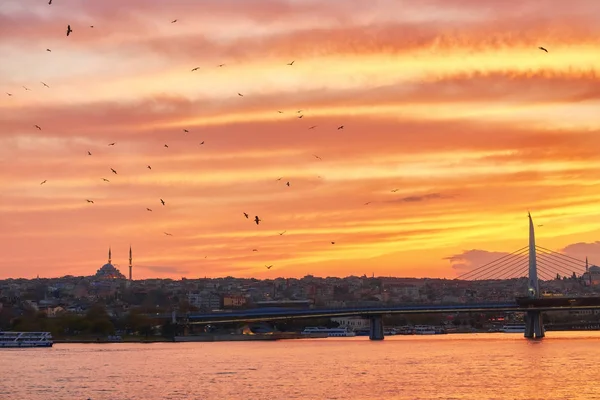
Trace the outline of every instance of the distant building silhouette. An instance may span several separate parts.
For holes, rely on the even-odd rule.
[[[103,279],[111,280],[116,279],[127,279],[111,262],[112,261],[111,256],[111,249],[109,246],[108,257],[108,262],[99,269],[95,275],[96,278]]]

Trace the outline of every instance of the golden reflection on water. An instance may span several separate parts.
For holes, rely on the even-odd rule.
[[[549,332],[542,341],[525,340],[521,334],[461,334],[426,336],[402,336],[388,337],[382,342],[373,342],[364,337],[292,340],[272,342],[170,343],[142,344],[58,344],[50,349],[0,349],[0,400],[90,399],[94,400],[231,399],[351,399],[355,400],[428,399],[527,399],[600,399],[600,391],[597,364],[600,357],[600,332]]]

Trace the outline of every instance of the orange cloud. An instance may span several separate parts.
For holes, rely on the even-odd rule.
[[[6,246],[0,266],[0,277],[93,273],[102,264],[109,244],[122,266],[130,243],[134,248],[135,277],[221,276],[235,274],[258,277],[363,274],[455,277],[458,271],[444,258],[467,249],[486,249],[496,255],[526,245],[526,209],[544,225],[538,240],[550,248],[570,248],[568,244],[592,242],[600,227],[597,211],[600,136],[598,120],[598,5],[585,1],[537,3],[531,0],[510,7],[467,0],[429,0],[410,7],[392,0],[378,3],[256,0],[191,3],[138,0],[127,2],[84,2],[67,9],[61,3],[24,6],[13,2],[0,12],[0,47],[7,61],[0,64],[0,183],[4,189],[0,207],[0,238]],[[472,267],[483,260],[470,253],[457,260]],[[70,23],[75,32],[67,38],[63,29]],[[243,216],[261,216],[260,226]]]

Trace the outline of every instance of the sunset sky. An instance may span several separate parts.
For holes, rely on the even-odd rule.
[[[0,236],[1,243],[0,278],[93,274],[106,261],[108,246],[112,246],[113,261],[125,274],[130,243],[134,254],[134,278],[228,276],[267,278],[277,277],[371,275],[456,278],[459,264],[475,266],[527,245],[527,211],[532,211],[539,245],[600,264],[600,2],[591,0],[488,0],[326,0],[99,0],[2,0],[0,7]],[[68,23],[74,31],[66,37]]]

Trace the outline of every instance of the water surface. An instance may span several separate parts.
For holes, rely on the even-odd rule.
[[[168,343],[144,344],[59,344],[49,349],[0,349],[0,400],[90,399],[94,400],[233,399],[375,399],[379,400],[414,399],[521,399],[525,400],[572,399],[600,399],[599,372],[597,366],[600,359],[600,332],[551,332],[541,341],[526,340],[519,334],[484,334],[388,337],[382,342],[373,342],[364,337],[292,340],[272,342]]]

